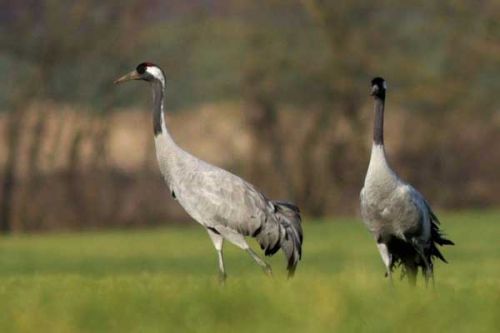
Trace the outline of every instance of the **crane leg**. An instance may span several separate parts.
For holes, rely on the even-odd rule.
[[[272,270],[270,265],[268,264],[263,260],[249,247],[246,250],[249,254],[254,260],[263,270],[268,276],[272,276]]]
[[[226,275],[224,266],[223,253],[223,241],[224,241],[223,237],[219,234],[209,229],[207,229],[207,231],[213,243],[218,255],[218,260],[219,280],[220,284],[224,284],[226,279]]]
[[[433,289],[435,285],[433,273],[433,269],[432,265],[426,257],[423,252],[418,249],[417,250],[424,263],[423,273],[424,275],[426,287],[428,287],[429,283],[429,280],[431,280]]]
[[[230,229],[222,227],[218,227],[218,231],[223,235],[225,239],[241,249],[246,251],[252,258],[263,270],[267,275],[272,276],[272,271],[270,265],[260,258],[250,247],[245,240],[244,236]]]
[[[386,269],[386,277],[388,277],[391,285],[393,284],[392,273],[391,269],[392,261],[392,256],[389,252],[386,244],[384,243],[377,243],[377,245],[379,252],[381,256]]]
[[[426,288],[429,284],[429,279],[430,281],[431,279],[433,288],[435,286],[433,273],[433,269],[432,262],[429,261],[425,254],[423,249],[415,242],[414,242],[413,246],[416,251],[424,263],[424,267],[422,269],[425,280]]]

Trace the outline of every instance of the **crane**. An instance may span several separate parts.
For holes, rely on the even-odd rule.
[[[302,254],[303,233],[299,208],[294,204],[284,201],[270,200],[253,186],[236,175],[201,160],[187,152],[177,145],[168,130],[164,116],[165,93],[166,81],[163,70],[155,64],[145,62],[138,65],[136,69],[114,81],[115,84],[133,80],[141,80],[149,83],[153,93],[153,134],[159,168],[173,196],[191,217],[205,228],[217,252],[219,276],[220,281],[224,282],[226,278],[223,254],[224,239],[245,251],[269,275],[272,271],[270,265],[258,256],[246,242],[245,237],[252,237],[256,239],[266,256],[274,255],[280,248],[286,257],[288,276],[292,278]]]
[[[398,177],[388,164],[385,153],[383,136],[384,110],[387,85],[385,80],[379,76],[370,81],[372,86],[371,94],[374,98],[374,111],[375,115],[371,156],[363,188],[360,193],[361,211],[364,223],[376,240],[378,249],[386,268],[386,275],[392,280],[392,271],[395,266],[402,265],[403,273],[408,277],[410,284],[415,284],[419,266],[421,268],[427,284],[430,278],[434,283],[433,274],[433,262],[435,257],[447,262],[436,245],[455,245],[452,241],[446,239],[440,230],[440,222],[421,193]]]

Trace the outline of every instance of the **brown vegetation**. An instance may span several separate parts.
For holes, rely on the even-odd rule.
[[[17,230],[74,229],[101,227],[146,225],[187,220],[186,216],[170,196],[157,169],[153,146],[150,113],[145,110],[122,110],[104,118],[59,105],[45,104],[27,109],[16,161],[18,167],[15,191],[11,205],[12,223],[10,227]],[[247,123],[247,108],[237,104],[208,105],[168,116],[168,124],[178,143],[193,154],[245,177],[270,196],[282,198],[296,196],[309,216],[321,206],[321,214],[354,214],[357,210],[357,198],[369,156],[371,113],[368,95],[361,116],[367,130],[359,139],[362,150],[350,150],[348,142],[355,139],[347,121],[343,120],[331,126],[336,131],[328,131],[319,144],[308,151],[308,133],[317,123],[315,112],[304,113],[298,110],[287,110],[277,114],[276,131],[281,137],[280,148],[287,177],[291,177],[289,186],[283,186],[283,179],[277,176],[282,170],[276,167],[263,140],[257,140],[265,148],[261,152],[252,140],[253,127]],[[496,189],[499,185],[497,165],[500,158],[498,149],[493,149],[491,143],[500,142],[499,117],[488,124],[471,121],[466,129],[462,128],[463,120],[449,119],[448,135],[441,135],[439,143],[429,131],[426,121],[417,115],[395,109],[387,112],[387,137],[390,160],[405,178],[409,179],[439,206],[448,208],[493,205],[499,203]],[[36,138],[37,113],[40,108],[46,109],[47,124],[43,136]],[[104,124],[110,124],[105,142],[94,142],[95,134]],[[36,139],[39,143],[40,154],[35,160],[29,143]],[[1,148],[0,167],[5,168],[7,162],[6,149]],[[9,120],[5,115],[0,120],[0,128],[6,128]],[[313,189],[310,198],[303,199],[306,194],[300,192],[309,187]],[[303,204],[314,200],[319,201],[311,207]],[[289,128],[294,128],[294,136],[286,135]],[[256,155],[262,164],[254,168]],[[0,140],[0,147],[6,147],[6,140]],[[303,177],[313,169],[315,174]],[[35,169],[29,163],[38,163]],[[306,163],[304,155],[309,155]],[[314,184],[307,183],[311,178]]]
[[[167,104],[170,128],[179,144],[198,156],[243,176],[270,196],[295,200],[307,215],[355,214],[369,155],[372,116],[368,91],[369,79],[382,74],[389,82],[386,134],[390,160],[403,177],[416,185],[435,205],[448,208],[500,205],[498,171],[500,167],[499,65],[500,53],[497,43],[500,37],[498,1],[413,1],[402,3],[386,0],[381,2],[353,1],[219,1],[213,4],[197,0],[168,2],[129,0],[120,2],[47,0],[0,3],[0,66],[7,79],[0,81],[0,185],[0,231],[160,224],[186,218],[164,186],[156,166],[148,109],[149,91],[139,83],[115,90],[111,81],[143,60],[156,62],[167,71]]]

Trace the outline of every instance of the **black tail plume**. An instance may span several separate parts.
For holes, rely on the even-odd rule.
[[[429,255],[429,260],[433,260],[433,257],[437,257],[444,262],[447,263],[447,261],[441,253],[436,245],[437,244],[441,246],[446,245],[456,245],[452,240],[447,239],[439,228],[440,222],[435,214],[430,209],[431,225],[431,245]]]
[[[287,202],[279,201],[272,201],[275,208],[274,215],[280,226],[280,235],[279,246],[283,251],[287,259],[287,268],[289,277],[293,277],[298,263],[302,256],[302,251],[303,233],[301,223],[301,217],[299,208],[295,205]]]

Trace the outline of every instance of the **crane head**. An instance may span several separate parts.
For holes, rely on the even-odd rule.
[[[136,69],[127,74],[126,74],[114,81],[115,84],[117,84],[132,80],[143,80],[149,82],[159,81],[165,86],[165,77],[163,72],[160,67],[152,63],[147,62],[143,62],[136,67]]]
[[[371,91],[371,95],[374,96],[381,98],[385,98],[385,94],[387,89],[387,85],[385,80],[381,77],[375,77],[371,82],[371,87],[372,87]]]

